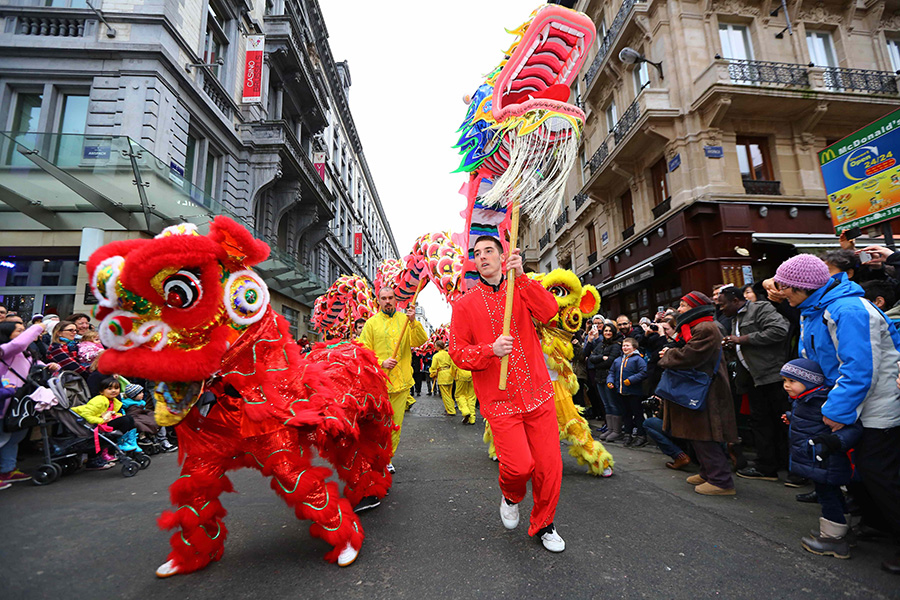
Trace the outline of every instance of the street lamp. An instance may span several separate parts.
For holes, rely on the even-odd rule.
[[[648,63],[654,66],[658,71],[660,79],[664,79],[662,66],[662,62],[652,62],[639,52],[629,47],[625,47],[620,52],[618,56],[620,61],[625,64],[632,65],[644,62]]]

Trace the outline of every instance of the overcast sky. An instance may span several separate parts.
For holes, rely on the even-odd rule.
[[[460,157],[453,147],[458,138],[456,131],[467,111],[461,97],[474,92],[485,75],[497,65],[514,38],[504,30],[517,28],[541,2],[534,0],[456,0],[452,2],[378,2],[370,0],[319,0],[326,24],[332,53],[336,61],[348,60],[352,83],[349,93],[350,106],[370,170],[402,257],[409,253],[416,238],[425,233],[441,231],[461,232],[465,223],[459,214],[465,207],[465,198],[457,193],[467,175],[450,173],[459,166]],[[450,310],[432,284],[427,286],[419,298],[429,321],[436,327],[450,320]]]

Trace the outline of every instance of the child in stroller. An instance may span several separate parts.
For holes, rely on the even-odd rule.
[[[99,434],[117,431],[124,434],[135,429],[134,417],[124,415],[123,405],[119,398],[121,391],[119,379],[115,377],[108,377],[101,381],[101,392],[85,404],[70,409],[95,428],[95,451],[86,464],[86,470],[100,470],[110,468],[116,462],[109,447],[96,451],[100,447]]]
[[[136,383],[126,383],[124,391],[124,396],[119,398],[125,408],[125,414],[134,419],[135,428],[126,432],[119,441],[119,448],[123,451],[143,452],[138,443],[138,434],[142,433],[152,437],[160,430],[156,423],[153,410],[148,409],[144,397],[144,388]]]

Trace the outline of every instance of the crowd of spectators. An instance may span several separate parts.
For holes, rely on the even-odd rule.
[[[709,295],[694,290],[682,297],[678,305],[632,321],[632,316],[593,317],[575,337],[575,371],[584,389],[576,398],[589,418],[598,419],[599,440],[637,448],[651,441],[668,457],[665,466],[681,470],[696,461],[700,472],[686,479],[698,493],[711,496],[735,496],[739,479],[779,482],[798,489],[797,501],[820,503],[823,514],[815,534],[801,538],[802,547],[815,554],[849,558],[851,542],[881,538],[900,542],[900,339],[896,325],[900,318],[900,254],[882,246],[870,246],[858,251],[844,240],[843,247],[819,257],[801,254],[781,264],[774,278],[741,286],[716,284]],[[712,377],[705,408],[695,411],[655,395],[661,376],[667,370],[695,369]],[[882,563],[884,570],[900,575],[900,552]],[[742,453],[743,445],[755,452],[755,460],[749,463]],[[739,417],[743,438],[738,437]]]

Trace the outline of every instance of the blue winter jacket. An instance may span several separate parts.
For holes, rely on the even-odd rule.
[[[861,419],[863,428],[888,429],[900,425],[900,392],[896,384],[900,354],[900,334],[880,310],[863,297],[863,289],[840,272],[800,304],[801,316],[800,355],[819,364],[826,378],[825,385],[832,388],[821,410],[823,415],[836,422],[851,426]]]
[[[648,374],[646,361],[637,351],[628,356],[620,356],[614,360],[607,377],[607,383],[612,383],[616,391],[624,395],[643,395],[642,386],[641,384]],[[627,386],[623,383],[626,379],[630,382]]]

